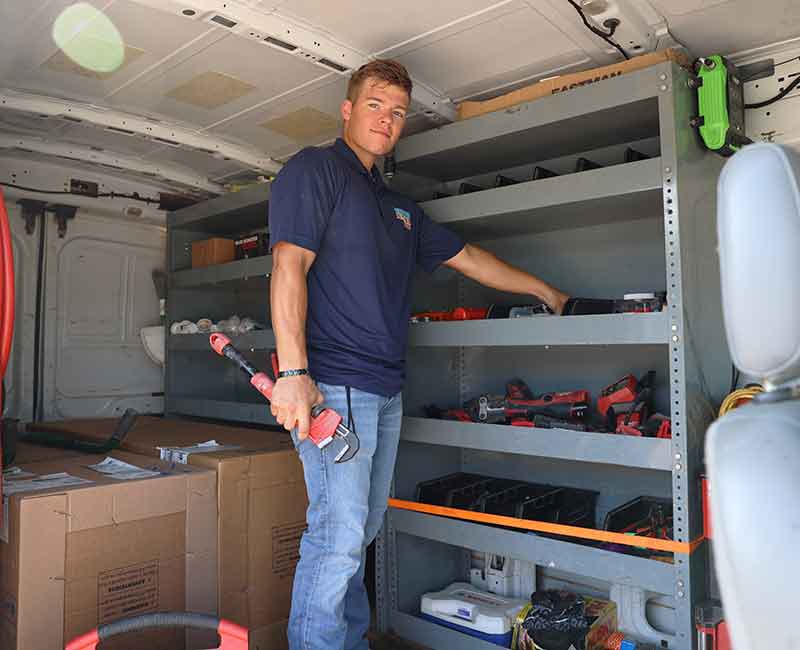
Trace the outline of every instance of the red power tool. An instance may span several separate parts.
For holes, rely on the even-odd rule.
[[[416,313],[411,316],[410,323],[424,322],[453,321],[476,320],[486,319],[489,311],[489,308],[479,308],[459,307],[449,311],[432,311]]]
[[[653,389],[655,378],[655,371],[650,371],[643,377],[637,381],[633,375],[628,375],[603,389],[598,400],[598,411],[606,420],[607,431],[625,435],[664,438],[671,438],[671,422],[669,418],[657,413],[652,413]]]
[[[589,392],[584,390],[547,393],[535,397],[527,385],[521,380],[517,379],[507,383],[505,396],[482,395],[468,402],[465,407],[473,421],[488,423],[506,423],[522,425],[527,421],[534,421],[538,415],[564,421],[583,420],[588,414],[590,399]]]
[[[355,433],[342,424],[342,417],[332,409],[327,409],[322,405],[315,405],[311,411],[311,425],[308,437],[321,449],[327,446],[337,437],[344,444],[335,458],[336,463],[345,462],[353,458],[360,448],[360,441]],[[210,337],[210,345],[219,354],[233,361],[250,377],[250,383],[270,402],[275,382],[267,375],[257,370],[233,345],[228,337],[220,333],[212,333]],[[277,355],[274,351],[271,355],[274,374],[278,373],[278,360]]]

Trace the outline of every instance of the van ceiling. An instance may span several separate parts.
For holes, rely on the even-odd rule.
[[[52,37],[54,22],[75,0],[1,0],[0,5],[0,89],[73,101],[115,110],[115,114],[150,118],[206,137],[209,143],[231,144],[258,157],[282,161],[304,146],[330,142],[339,131],[339,108],[348,75],[262,42],[265,34],[242,31],[207,18],[216,12],[244,11],[281,25],[288,25],[339,53],[345,63],[380,56],[397,58],[406,65],[423,94],[413,102],[407,133],[420,131],[444,122],[447,110],[431,110],[432,104],[452,110],[447,101],[489,97],[544,77],[613,62],[620,56],[585,28],[568,0],[406,0],[400,3],[357,0],[187,0],[92,0],[87,2],[107,16],[123,37],[125,61],[114,72],[95,72],[79,66],[61,51]],[[800,36],[800,2],[787,0],[607,0],[642,16],[651,29],[666,27],[673,38],[695,54],[730,53]],[[11,110],[0,105],[0,133],[100,149],[127,158],[194,172],[218,184],[266,172],[240,156],[206,152],[179,142],[171,144],[100,128],[86,120],[80,123],[44,112]]]

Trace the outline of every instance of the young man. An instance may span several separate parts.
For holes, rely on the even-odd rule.
[[[375,165],[376,158],[391,152],[401,135],[413,86],[403,65],[390,60],[377,60],[364,65],[352,77],[341,109],[344,136],[329,147],[303,149],[288,162],[272,184],[269,215],[273,260],[271,307],[281,372],[274,388],[271,411],[293,435],[304,469],[309,505],[296,573],[288,634],[290,650],[366,650],[370,613],[364,582],[364,552],[379,531],[387,506],[402,417],[401,389],[403,384],[411,276],[417,263],[430,272],[442,263],[485,285],[504,291],[537,296],[560,314],[567,296],[540,280],[459,239],[456,235],[429,219],[413,201],[386,188]],[[322,402],[342,415],[361,439],[361,448],[351,461],[335,464],[333,449],[319,449],[307,438],[311,407]]]

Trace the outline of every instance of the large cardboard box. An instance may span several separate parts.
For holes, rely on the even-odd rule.
[[[216,484],[213,472],[187,467],[175,468],[149,457],[117,451],[107,455],[81,455],[15,465],[20,471],[5,483],[4,512],[0,546],[0,647],[4,650],[62,650],[67,641],[101,624],[140,613],[171,610],[216,613],[217,541]],[[176,629],[120,637],[102,645],[105,650],[139,649],[176,650],[188,646],[192,648],[212,647],[208,633],[192,634]],[[150,471],[151,476],[125,478],[103,474],[89,467],[109,457]],[[45,481],[45,476],[58,475]]]
[[[152,456],[161,456],[160,448],[185,449],[211,440],[230,448],[214,451],[189,451],[172,454],[190,465],[216,470],[219,523],[218,600],[220,615],[250,629],[252,650],[282,650],[286,647],[285,630],[291,603],[291,592],[301,536],[304,530],[307,499],[302,467],[288,434],[278,431],[203,423],[191,420],[139,417],[122,445],[131,451]],[[117,421],[95,419],[37,423],[36,429],[68,433],[89,439],[101,439],[109,436]]]
[[[681,50],[669,49],[636,56],[623,62],[588,70],[546,79],[494,98],[483,101],[465,101],[458,105],[458,119],[463,120],[507,108],[547,96],[567,91],[661,63],[667,61],[673,61],[681,65],[688,65],[689,59]]]

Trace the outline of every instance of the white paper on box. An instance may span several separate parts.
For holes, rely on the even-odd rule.
[[[88,468],[118,480],[131,480],[156,477],[162,474],[158,471],[148,470],[107,456],[103,461],[94,465],[88,466]]]
[[[3,509],[2,528],[0,528],[0,541],[9,542],[9,521],[8,517],[9,507],[8,500],[11,495],[53,488],[94,483],[90,480],[72,476],[63,472],[39,476],[33,479],[21,480],[21,474],[16,474],[17,480],[4,481],[3,490]],[[32,476],[35,474],[23,473]]]
[[[90,480],[70,475],[62,471],[61,473],[49,474],[26,480],[13,480],[4,484],[3,489],[4,494],[8,496],[12,496],[19,493],[29,492],[39,490],[93,483]]]

